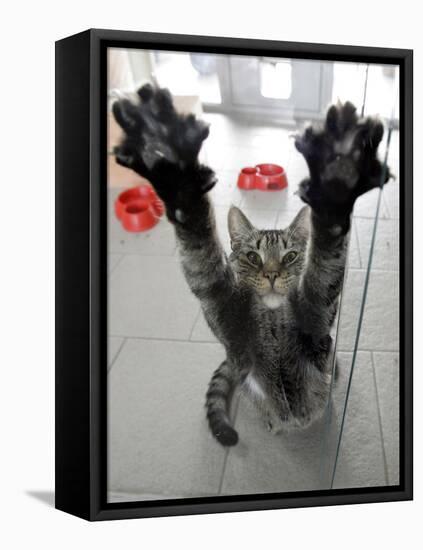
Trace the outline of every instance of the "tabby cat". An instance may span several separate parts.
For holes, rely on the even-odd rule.
[[[198,162],[199,151],[209,132],[207,125],[193,116],[177,114],[168,91],[145,85],[138,92],[138,100],[121,99],[113,104],[114,117],[124,132],[124,138],[115,151],[117,162],[132,169],[150,181],[165,204],[168,218],[174,225],[184,273],[190,289],[199,299],[207,322],[226,351],[226,358],[213,374],[206,396],[207,416],[212,433],[221,444],[229,446],[237,444],[238,436],[229,419],[228,412],[234,388],[241,384],[257,405],[270,429],[276,432],[287,427],[305,427],[321,416],[327,403],[332,374],[332,340],[330,333],[335,316],[344,273],[351,214],[356,198],[387,181],[390,175],[377,158],[377,148],[383,136],[383,126],[377,119],[358,117],[354,106],[349,102],[330,107],[323,126],[309,128],[295,139],[296,149],[305,157],[310,176],[299,184],[299,194],[305,205],[285,230],[261,230],[255,227],[238,208],[232,207],[227,215],[232,252],[227,258],[217,237],[214,213],[207,194],[217,182],[214,171]]]

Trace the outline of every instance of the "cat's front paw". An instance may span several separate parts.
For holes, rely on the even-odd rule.
[[[215,183],[214,174],[210,169],[200,166],[197,158],[203,142],[209,134],[209,128],[204,122],[195,118],[193,114],[185,115],[176,112],[169,90],[156,88],[148,84],[138,90],[136,100],[122,99],[113,103],[113,113],[116,120],[123,130],[125,135],[121,142],[114,150],[116,161],[120,164],[132,169],[149,180],[167,206],[181,202],[192,200],[210,190]]]
[[[309,204],[316,212],[344,216],[349,215],[357,198],[368,191],[387,182],[390,177],[389,168],[385,168],[377,157],[377,150],[384,133],[382,122],[375,118],[359,118],[353,105],[349,102],[332,106],[328,111],[324,126],[320,128],[311,126],[301,135],[296,138],[295,144],[298,151],[302,153],[309,167],[310,177],[300,184],[299,194],[303,201]]]
[[[207,138],[209,131],[208,126],[202,121],[195,118],[193,114],[185,115],[178,114],[174,107],[170,93],[167,89],[155,88],[148,83],[137,91],[138,100],[120,99],[113,104],[113,115],[126,134],[126,138],[120,147],[133,149],[135,154],[140,156],[147,169],[151,170],[157,162],[164,159],[171,163],[182,165],[191,163],[196,160],[203,141]]]

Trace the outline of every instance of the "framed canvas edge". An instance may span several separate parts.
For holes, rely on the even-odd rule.
[[[412,498],[412,159],[413,50],[320,44],[292,43],[246,39],[176,35],[92,29],[89,33],[90,81],[89,112],[90,159],[88,167],[90,196],[89,243],[90,334],[89,339],[90,354],[88,367],[89,371],[89,406],[86,413],[89,426],[88,461],[80,466],[89,472],[89,495],[81,513],[58,507],[89,520],[99,520],[256,510],[408,500]],[[101,195],[99,182],[104,180],[105,165],[100,154],[105,145],[105,122],[102,118],[101,77],[102,48],[124,42],[127,47],[157,47],[165,45],[168,50],[177,47],[183,49],[228,50],[246,55],[251,51],[270,51],[305,57],[359,59],[382,63],[394,62],[400,65],[401,107],[400,161],[401,195],[401,276],[400,280],[401,310],[401,459],[402,481],[400,486],[301,494],[235,496],[171,501],[107,504],[105,482],[107,478],[104,467],[105,410],[105,392],[101,390],[107,356],[106,343],[102,337],[106,322],[104,298],[107,294],[107,275],[102,259],[107,252],[106,242],[100,231],[107,209],[105,194]],[[56,364],[56,377],[61,375]]]

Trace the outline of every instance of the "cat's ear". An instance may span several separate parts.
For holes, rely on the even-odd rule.
[[[308,238],[310,229],[310,209],[308,205],[302,207],[290,225],[286,230],[287,236],[288,241],[296,242],[301,241],[305,242]]]
[[[244,241],[254,230],[254,227],[247,218],[241,211],[241,210],[234,206],[232,206],[229,211],[228,216],[228,227],[231,243]]]

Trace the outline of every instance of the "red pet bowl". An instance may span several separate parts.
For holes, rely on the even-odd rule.
[[[146,200],[152,203],[155,210],[160,217],[164,213],[164,207],[162,201],[158,197],[153,188],[148,185],[144,184],[129,189],[119,194],[115,202],[115,213],[118,219],[121,219],[127,205],[134,201],[140,200]]]
[[[240,173],[238,179],[238,187],[246,190],[257,189],[265,191],[271,191],[284,189],[288,184],[288,182],[285,170],[279,165],[268,163],[263,164],[258,164],[255,168],[249,167],[243,168]]]
[[[148,230],[155,226],[158,222],[159,218],[151,202],[147,200],[134,200],[127,204],[122,215],[121,221],[124,229],[130,232],[140,232]]]
[[[257,167],[246,167],[241,170],[238,179],[238,187],[242,189],[248,190],[256,188],[256,183]]]
[[[158,197],[153,188],[149,185],[143,184],[120,193],[115,202],[115,213],[117,218],[121,221],[123,226],[127,231],[134,232],[145,231],[153,227],[158,223],[159,217],[163,215],[164,211],[164,207],[163,203]],[[154,216],[154,224],[152,218]]]

